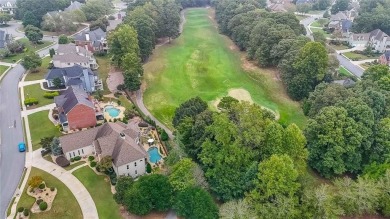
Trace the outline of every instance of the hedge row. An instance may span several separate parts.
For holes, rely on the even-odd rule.
[[[31,97],[33,98],[28,98],[24,100],[24,104],[27,106],[30,105],[34,105],[39,103],[38,99]]]
[[[59,92],[57,91],[53,91],[55,92],[46,92],[44,93],[44,97],[49,99],[53,99],[54,97],[59,95]]]

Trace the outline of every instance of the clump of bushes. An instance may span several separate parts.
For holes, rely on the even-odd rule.
[[[55,189],[56,188],[52,187],[51,186],[50,191],[54,191]]]
[[[81,158],[80,156],[76,156],[75,158],[74,156],[74,161],[78,161],[82,159]]]
[[[44,189],[45,188],[45,184],[43,183],[39,185],[39,189]]]
[[[53,91],[55,92],[46,92],[44,93],[44,97],[48,99],[53,99],[54,97],[59,95],[59,92],[57,91]]]
[[[24,209],[23,214],[23,215],[27,217],[29,214],[29,210],[28,209]]]
[[[70,162],[74,162],[75,161],[73,157],[72,159],[71,157]]]
[[[146,171],[147,173],[151,173],[152,169],[150,163],[147,163],[146,167]]]
[[[39,208],[41,211],[45,211],[46,210],[48,206],[46,202],[42,202],[39,204]]]
[[[92,161],[96,158],[93,156],[89,156],[88,159],[90,161]]]
[[[97,162],[96,161],[92,161],[90,165],[91,167],[95,167],[97,164]]]
[[[37,98],[30,97],[32,98],[28,98],[24,100],[24,104],[27,106],[34,105],[39,103],[39,102]]]
[[[25,207],[19,207],[17,210],[17,212],[23,212],[24,208]]]
[[[44,201],[42,199],[38,199],[36,202],[39,206],[40,204],[41,203]]]
[[[69,166],[70,164],[70,163],[64,156],[60,156],[56,158],[56,162],[59,166],[64,167]]]

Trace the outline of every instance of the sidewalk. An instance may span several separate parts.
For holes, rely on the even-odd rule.
[[[19,87],[20,87],[36,84],[40,84],[46,81],[45,80],[45,79],[30,81],[24,81],[24,79],[23,77],[23,81],[19,82]]]
[[[48,110],[50,110],[56,107],[55,103],[51,103],[53,104],[50,104],[40,107],[33,109],[27,110],[23,110],[22,113],[22,117],[27,117],[27,116],[37,112]]]

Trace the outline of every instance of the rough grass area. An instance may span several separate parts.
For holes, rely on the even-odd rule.
[[[79,205],[76,199],[72,193],[66,185],[62,182],[50,174],[44,171],[37,168],[32,167],[29,179],[33,176],[41,176],[49,188],[50,187],[55,187],[58,191],[53,203],[52,209],[47,212],[36,214],[30,214],[30,219],[51,219],[56,218],[79,219],[83,218],[81,210]],[[26,194],[27,186],[26,186],[22,194],[17,207],[24,207],[31,208],[36,199]]]
[[[46,57],[42,59],[42,64],[39,68],[37,72],[29,72],[25,78],[25,81],[29,81],[38,80],[44,79],[45,75],[48,73],[49,69],[48,69],[51,59],[51,57],[49,56]]]
[[[147,88],[144,94],[144,103],[154,116],[172,128],[171,123],[174,111],[181,103],[192,97],[199,96],[210,103],[228,94],[229,90],[239,88],[247,90],[250,94],[254,102],[270,109],[280,114],[282,123],[296,123],[302,127],[305,122],[305,118],[298,103],[289,99],[281,82],[278,78],[276,70],[270,69],[259,69],[245,59],[245,54],[239,52],[230,40],[219,34],[215,23],[212,17],[212,10],[203,8],[199,9],[187,9],[186,14],[186,21],[183,32],[180,37],[169,44],[159,47],[155,50],[148,63],[144,65],[144,84]]]
[[[111,192],[110,184],[109,180],[107,176],[97,175],[90,167],[86,166],[79,169],[71,173],[80,180],[80,181],[86,188],[92,197],[95,203],[98,212],[99,218],[103,218],[118,219],[122,218],[119,211],[119,205],[114,201],[113,196]]]
[[[17,40],[25,45],[25,52],[30,51],[36,51],[46,47],[52,44],[54,42],[48,41],[42,41],[42,43],[40,44],[33,45],[27,38],[23,38],[21,39]],[[10,57],[4,58],[5,59],[0,59],[1,61],[6,62],[13,63],[24,57],[24,51],[23,53],[19,53]]]
[[[105,55],[107,56],[97,56],[95,57],[97,62],[99,66],[98,71],[99,78],[102,79],[103,83],[104,90],[103,93],[104,95],[109,94],[111,93],[108,88],[107,83],[107,79],[110,69],[110,61],[109,56]]]
[[[371,59],[376,59],[382,54],[375,54],[372,56],[367,56],[363,54],[360,54],[352,52],[346,52],[342,54],[353,61],[357,61]]]
[[[44,97],[44,93],[47,91],[42,90],[40,84],[34,84],[32,85],[24,86],[24,97],[25,99],[30,98],[35,98],[39,101],[38,104],[34,105],[34,107],[39,107],[54,103],[53,99],[49,99]]]
[[[32,143],[33,150],[39,149],[41,147],[40,143],[40,139],[44,137],[56,136],[60,136],[61,134],[56,126],[49,120],[48,115],[49,111],[45,110],[47,111],[43,111],[32,114],[28,116],[30,130]]]
[[[0,65],[0,78],[9,67],[7,66]]]

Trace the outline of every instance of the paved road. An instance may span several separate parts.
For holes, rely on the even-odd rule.
[[[340,65],[344,66],[344,67],[357,77],[360,78],[363,74],[364,70],[351,62],[351,61],[339,54],[337,54],[337,58],[340,63]],[[319,18],[323,16],[321,15],[313,15],[309,17],[300,21],[301,25],[302,23],[306,29],[307,33],[306,35],[313,41],[314,40],[308,27],[310,23],[314,22],[316,18]]]

